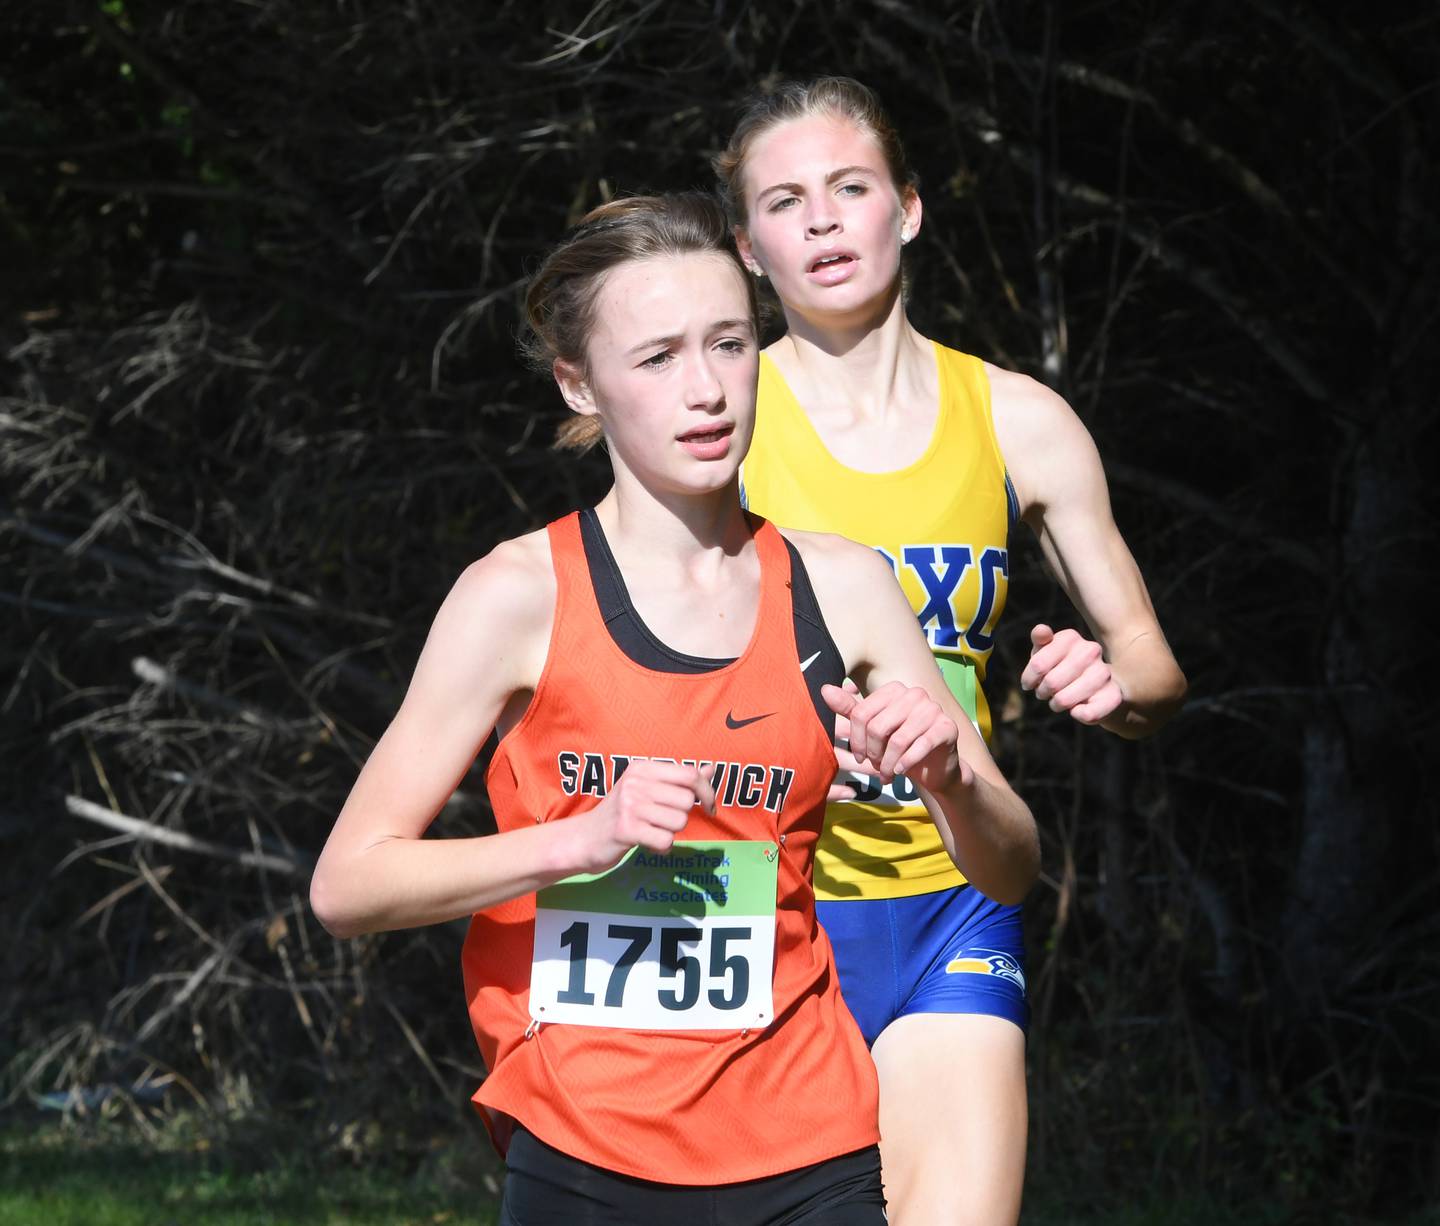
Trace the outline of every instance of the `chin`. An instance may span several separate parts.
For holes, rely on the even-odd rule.
[[[679,492],[699,496],[715,494],[735,485],[739,466],[728,459],[699,465],[686,472],[675,474],[670,483],[672,488]]]
[[[809,294],[800,300],[807,314],[820,318],[842,318],[859,314],[873,314],[887,298],[884,289],[877,290],[872,287],[854,287],[847,285]]]

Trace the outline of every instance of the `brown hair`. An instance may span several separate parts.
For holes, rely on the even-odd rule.
[[[752,323],[757,318],[756,288],[737,256],[723,210],[712,195],[690,192],[617,199],[593,209],[548,255],[531,280],[525,299],[525,327],[521,337],[522,350],[536,370],[549,373],[558,359],[585,370],[587,343],[594,325],[596,304],[607,272],[623,263],[657,256],[716,253],[731,259],[746,291]],[[596,417],[572,415],[558,427],[555,447],[586,452],[604,437]]]
[[[744,164],[754,141],[770,129],[796,119],[817,115],[847,120],[874,139],[881,150],[898,195],[903,199],[916,188],[918,179],[909,166],[901,140],[874,91],[850,77],[828,76],[805,82],[784,82],[764,93],[754,96],[742,112],[726,148],[711,161],[733,223],[744,226],[747,222],[743,180]]]

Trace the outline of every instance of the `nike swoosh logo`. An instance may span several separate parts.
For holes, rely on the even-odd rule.
[[[726,727],[732,730],[739,729],[769,717],[776,713],[772,712],[737,720],[733,717],[733,713],[727,713],[725,721]]]
[[[806,671],[811,664],[818,658],[821,653],[819,650],[800,664],[800,670],[802,673]]]

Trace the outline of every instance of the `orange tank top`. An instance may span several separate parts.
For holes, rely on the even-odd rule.
[[[763,520],[755,536],[762,576],[756,629],[741,657],[712,671],[690,674],[655,672],[630,659],[608,632],[595,597],[576,514],[548,526],[557,586],[555,618],[546,662],[526,714],[499,744],[486,780],[499,831],[564,819],[596,806],[631,760],[644,757],[696,763],[716,787],[717,814],[694,808],[680,839],[761,846],[775,867],[770,1021],[725,1029],[659,1029],[539,1022],[531,1002],[532,960],[537,960],[537,896],[531,893],[473,916],[462,964],[470,1015],[489,1074],[474,1096],[494,1134],[492,1112],[513,1117],[544,1142],[574,1157],[624,1175],[679,1185],[724,1184],[779,1174],[877,1143],[877,1080],[872,1061],[840,996],[831,947],[815,916],[812,869],[835,757],[801,674],[792,619],[789,554],[776,528]],[[672,985],[695,971],[695,992],[722,1001],[736,984],[721,947],[677,968],[696,947],[671,948]],[[573,998],[610,1004],[617,975],[595,975],[583,952],[570,966]],[[638,974],[619,977],[621,992],[635,993]],[[573,951],[574,927],[561,940]]]

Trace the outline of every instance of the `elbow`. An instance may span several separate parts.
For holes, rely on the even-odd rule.
[[[1152,733],[1159,730],[1182,709],[1188,692],[1188,681],[1182,670],[1176,664],[1170,677],[1168,677],[1153,707],[1148,732]]]
[[[1039,877],[1040,867],[1040,857],[1037,832],[1033,830],[1026,846],[1014,855],[1006,873],[994,892],[985,891],[994,901],[1005,906],[1018,906],[1022,904]]]
[[[1029,892],[1029,887],[1022,889],[1012,890],[999,890],[991,892],[982,892],[995,903],[1005,907],[1017,907],[1023,904]]]
[[[334,870],[327,871],[322,862],[311,878],[309,897],[311,910],[325,931],[337,939],[349,939],[363,934],[367,931],[361,923],[352,906],[348,906],[343,890],[334,879]]]
[[[1177,662],[1172,657],[1170,670],[1161,682],[1157,705],[1163,714],[1162,723],[1176,713],[1182,708],[1188,692],[1188,680]]]
[[[982,862],[973,863],[970,869],[957,861],[957,865],[965,875],[967,880],[989,899],[1003,906],[1018,906],[1023,902],[1038,879],[1041,864],[1038,827],[1026,806],[1023,810],[1023,821],[1018,822],[1004,842],[995,844]]]
[[[1154,735],[1170,721],[1182,708],[1188,692],[1188,682],[1182,670],[1174,663],[1165,676],[1157,680],[1141,702],[1130,702],[1109,720],[1102,721],[1105,727],[1127,740],[1142,740]]]

